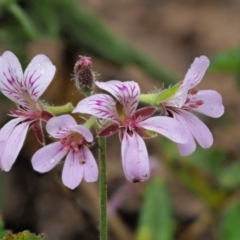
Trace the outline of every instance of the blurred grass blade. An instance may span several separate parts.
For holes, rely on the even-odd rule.
[[[146,53],[142,53],[126,41],[112,32],[100,19],[86,9],[77,1],[73,0],[69,1],[65,0],[60,1],[56,0],[49,0],[49,4],[54,7],[66,41],[75,48],[79,48],[80,45],[82,49],[87,51],[111,62],[116,65],[124,67],[124,66],[135,65],[139,67],[149,75],[159,81],[171,84],[176,82],[176,77],[171,72],[166,70],[157,63],[157,61],[149,58]]]
[[[223,73],[234,73],[240,70],[240,47],[238,47],[236,48],[222,52],[218,54],[211,58],[211,63],[209,69],[210,72]]]
[[[227,208],[226,208],[224,212],[223,217],[220,224],[220,240],[239,240],[240,238],[240,201],[234,203]]]
[[[140,219],[137,236],[136,240],[169,240],[174,239],[175,228],[175,224],[174,219],[172,215],[172,209],[171,200],[165,183],[162,179],[158,178],[148,183],[144,195],[144,199],[140,217]]]

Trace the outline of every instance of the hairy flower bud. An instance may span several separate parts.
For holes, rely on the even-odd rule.
[[[92,70],[92,62],[90,57],[81,56],[80,54],[79,58],[80,58],[76,63],[74,67],[74,70],[73,79],[78,90],[79,90],[86,95],[89,95],[90,91],[91,92],[94,80],[94,76],[95,76],[94,72]]]

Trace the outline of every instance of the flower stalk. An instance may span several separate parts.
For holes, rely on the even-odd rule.
[[[54,115],[55,115],[55,116],[64,114],[69,113],[71,113],[73,109],[73,106],[71,102],[70,102],[66,104],[61,106],[54,106],[44,105],[45,110],[49,111],[50,112]]]

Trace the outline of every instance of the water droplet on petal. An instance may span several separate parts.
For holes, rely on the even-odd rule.
[[[41,69],[40,73],[43,74],[44,74],[45,70],[44,68],[42,69]]]
[[[54,163],[55,161],[54,157],[53,159],[52,157],[49,161],[50,163]]]

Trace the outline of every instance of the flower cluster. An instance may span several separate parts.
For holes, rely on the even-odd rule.
[[[127,179],[132,182],[146,181],[150,175],[149,157],[144,139],[154,137],[160,134],[177,143],[181,155],[185,156],[193,153],[196,147],[194,137],[201,147],[208,148],[213,144],[213,137],[208,127],[191,112],[193,110],[215,118],[220,117],[224,112],[221,95],[215,91],[211,90],[197,91],[196,86],[201,80],[209,64],[208,57],[202,56],[195,59],[183,81],[169,89],[164,90],[168,97],[161,98],[163,93],[149,94],[145,100],[137,83],[133,81],[127,81],[123,82],[116,80],[105,82],[96,81],[94,84],[108,93],[96,94],[92,93],[92,85],[94,80],[91,59],[86,57],[81,57],[74,67],[74,77],[77,85],[88,96],[79,102],[72,113],[88,114],[98,119],[105,119],[104,123],[95,122],[98,137],[107,137],[118,133],[121,144],[122,163],[124,172]],[[65,185],[72,189],[76,188],[83,179],[88,182],[98,181],[98,167],[89,147],[93,144],[94,138],[87,124],[80,125],[69,115],[54,116],[54,111],[50,111],[39,99],[52,80],[55,72],[55,67],[45,55],[38,55],[32,59],[24,73],[18,60],[14,54],[7,51],[0,58],[0,90],[7,97],[16,103],[17,109],[11,110],[9,115],[15,118],[8,122],[0,131],[0,166],[2,170],[9,171],[16,159],[23,145],[29,126],[33,129],[38,140],[44,146],[33,155],[32,162],[34,170],[43,173],[53,169],[66,155],[62,176],[62,180]],[[58,141],[45,146],[42,127],[42,121],[46,122],[46,130],[49,135]],[[139,100],[149,104],[148,107],[138,108]]]

